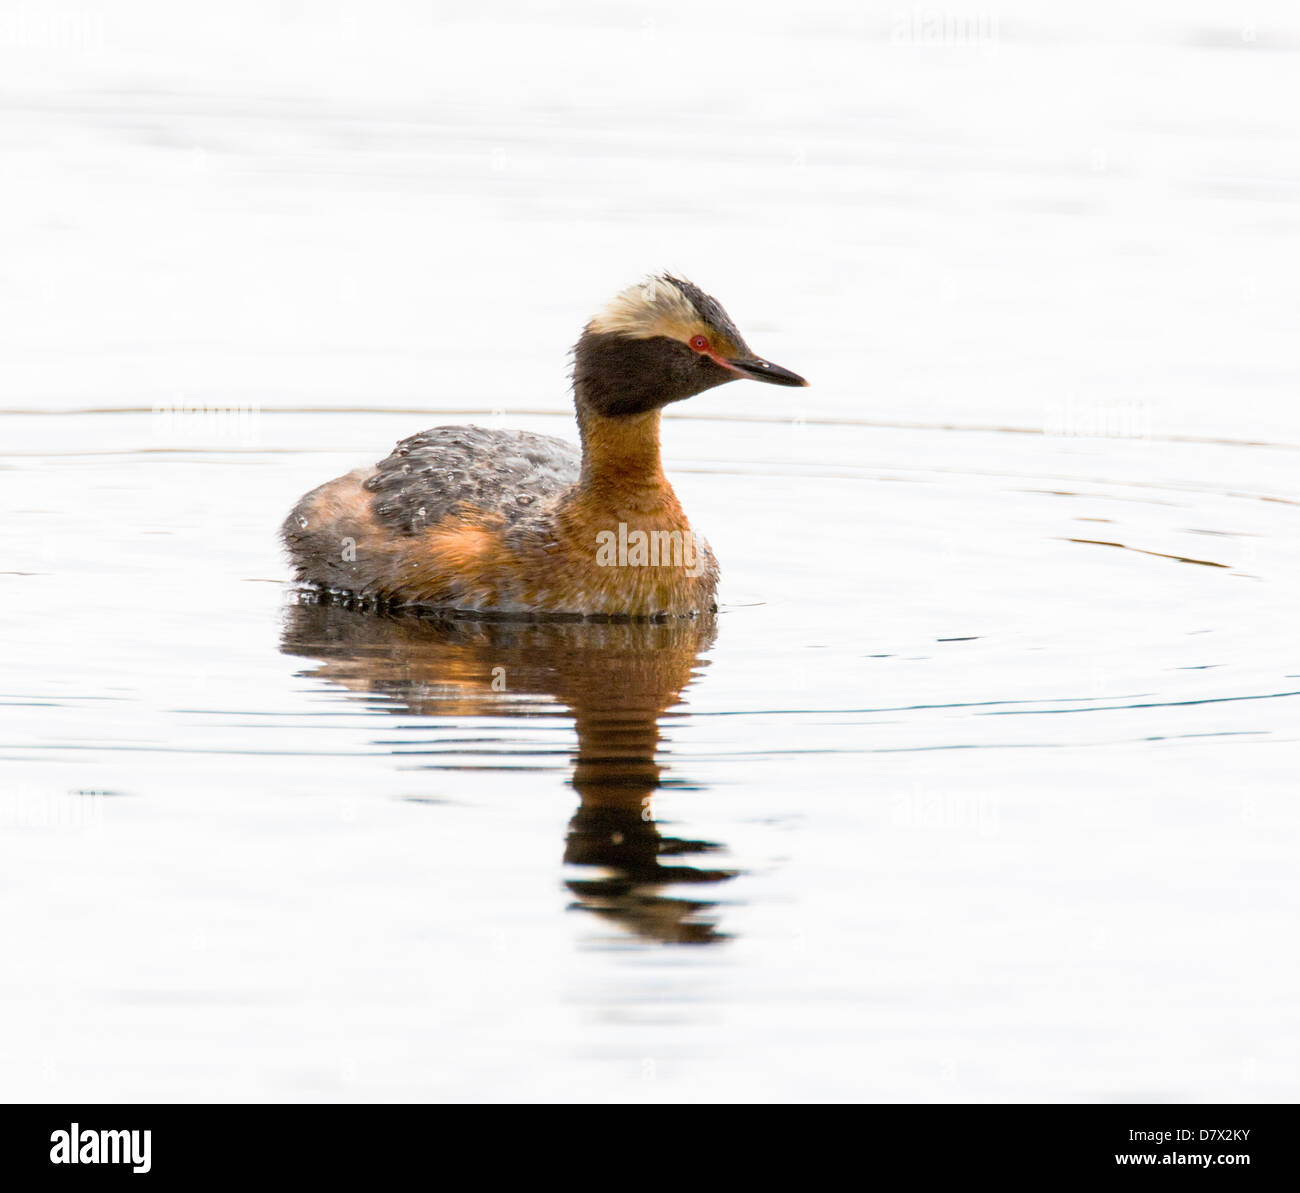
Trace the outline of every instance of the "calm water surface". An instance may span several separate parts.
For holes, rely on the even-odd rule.
[[[474,25],[435,28],[400,5],[374,23],[268,23],[257,55],[227,58],[159,22],[100,31],[109,51],[64,46],[13,58],[3,131],[14,177],[5,212],[24,237],[0,286],[10,337],[0,353],[3,836],[0,840],[0,1093],[11,1099],[847,1098],[905,1100],[1294,1099],[1300,666],[1296,629],[1300,495],[1295,273],[1276,266],[1299,226],[1292,43],[1274,29],[1262,55],[1222,45],[1232,14],[1173,15],[1135,32],[1004,23],[997,46],[924,46],[819,9],[797,31],[760,19],[738,61],[785,63],[765,92],[670,55],[658,101],[619,86],[671,28],[610,26],[581,6],[558,14],[559,31],[496,36],[491,79],[474,84]],[[605,291],[663,264],[691,271],[727,303],[757,349],[813,379],[807,392],[733,386],[682,405],[665,422],[665,458],[681,499],[724,567],[720,613],[689,625],[518,624],[372,616],[306,599],[287,585],[274,529],[299,494],[427,426],[466,420],[570,436],[562,351]],[[526,51],[548,35],[560,60],[590,50],[580,88]],[[1052,83],[1113,80],[1086,113]]]

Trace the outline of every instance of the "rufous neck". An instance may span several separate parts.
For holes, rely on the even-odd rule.
[[[601,489],[633,495],[644,492],[670,490],[662,468],[660,449],[660,411],[656,409],[645,413],[607,418],[590,410],[578,399],[578,421],[583,451],[581,485],[586,490]]]

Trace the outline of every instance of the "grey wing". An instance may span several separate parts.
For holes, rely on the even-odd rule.
[[[561,493],[578,481],[582,458],[576,446],[556,438],[522,431],[488,429],[470,425],[433,428],[401,441],[363,485],[376,496],[371,508],[379,522],[400,533],[412,534],[436,523],[460,505],[503,515],[508,526],[530,515],[540,500]]]

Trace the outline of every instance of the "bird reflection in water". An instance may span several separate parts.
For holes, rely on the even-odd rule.
[[[564,860],[586,872],[566,882],[580,906],[647,940],[676,943],[711,943],[725,938],[716,927],[715,901],[678,893],[686,885],[696,894],[735,876],[736,871],[688,864],[687,859],[719,850],[717,843],[664,836],[653,818],[652,795],[665,784],[659,760],[660,717],[681,699],[716,634],[713,616],[662,622],[516,621],[377,614],[304,592],[287,608],[282,650],[318,661],[306,674],[330,680],[352,691],[387,697],[395,713],[428,716],[537,717],[537,696],[550,697],[570,710],[578,738],[572,781],[580,802],[569,826]]]

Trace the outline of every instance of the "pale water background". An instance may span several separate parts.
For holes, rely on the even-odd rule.
[[[1300,412],[1300,20],[1286,3],[1096,4],[1053,16],[1027,1],[971,7],[494,5],[480,16],[413,3],[164,5],[0,4],[0,509],[2,513],[0,1095],[9,1100],[581,1098],[599,1099],[1276,1100],[1297,1098]],[[615,643],[397,625],[289,603],[274,530],[299,493],[430,425],[468,420],[571,436],[564,352],[598,302],[646,270],[680,268],[722,299],[757,350],[811,378],[807,391],[734,384],[676,408],[665,424],[666,459],[684,504],[724,564],[723,612],[699,642]]]

